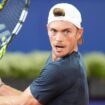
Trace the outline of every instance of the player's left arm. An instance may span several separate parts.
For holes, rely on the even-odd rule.
[[[16,95],[20,95],[21,93],[22,92],[18,90],[8,85],[7,85],[3,82],[2,81],[0,78],[0,96],[7,96]]]
[[[0,105],[42,105],[36,98],[32,96],[30,89],[31,88],[27,88],[26,90],[19,95],[17,96],[0,96]]]
[[[22,92],[12,87],[5,84],[4,83],[1,87],[0,85],[0,96],[7,96],[18,95],[22,94],[20,93]]]

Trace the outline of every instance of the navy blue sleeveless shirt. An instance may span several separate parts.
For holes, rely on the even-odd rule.
[[[89,100],[88,99],[88,89],[87,80],[85,72],[86,72],[80,55],[78,52],[74,52],[69,55],[67,55],[59,60],[57,61],[52,62],[51,55],[49,58],[46,64],[38,78],[34,80],[30,86],[30,89],[33,96],[43,105],[88,105]]]

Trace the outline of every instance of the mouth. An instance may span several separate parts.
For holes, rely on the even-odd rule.
[[[59,48],[64,48],[64,46],[57,45],[54,47]]]
[[[55,45],[56,50],[59,52],[61,52],[65,47],[66,46],[60,45]]]

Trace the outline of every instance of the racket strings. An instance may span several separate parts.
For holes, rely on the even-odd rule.
[[[5,23],[7,25],[9,30],[13,30],[14,26],[15,28],[16,22],[18,22],[19,18],[21,14],[21,12],[24,7],[24,3],[22,3],[22,1],[23,1],[25,0],[21,0],[21,1],[20,3],[20,0],[10,0],[8,4],[6,6],[2,13],[1,18],[0,16],[0,20],[2,20],[4,24]],[[0,12],[0,14],[1,14],[1,13]],[[3,21],[3,20],[4,20],[5,21]]]
[[[9,0],[5,7],[0,13],[0,26],[5,26],[3,27],[5,28],[1,27],[0,30],[0,46],[3,42],[3,40],[6,40],[10,37],[10,34],[11,36],[14,29],[16,26],[16,25],[19,21],[19,19],[25,4],[25,0]],[[3,39],[2,36],[2,35],[6,37]]]

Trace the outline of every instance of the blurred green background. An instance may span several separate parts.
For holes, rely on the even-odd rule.
[[[26,53],[21,52],[11,53],[7,52],[5,56],[0,61],[0,76],[3,80],[4,81],[8,84],[18,89],[24,90],[32,81],[34,79],[39,75],[46,62],[47,59],[50,53],[51,52],[45,51],[32,51],[34,52]],[[90,98],[95,99],[105,99],[105,54],[101,52],[91,52],[83,55],[83,59],[85,63],[86,67],[86,71],[88,80],[89,88],[89,92]]]
[[[45,64],[48,57],[50,53],[51,52],[43,51],[45,52],[41,51],[36,51],[34,52],[35,51],[28,53],[17,52],[15,53],[10,52],[12,53],[7,52],[5,56],[0,61],[0,77],[16,78],[20,79],[18,78],[25,79],[23,78],[29,79],[27,78],[32,79],[33,79],[38,76],[41,70]],[[88,79],[93,78],[105,79],[105,54],[100,52],[92,52],[90,53],[84,54],[83,57],[86,67],[87,71],[86,70],[87,74]]]

